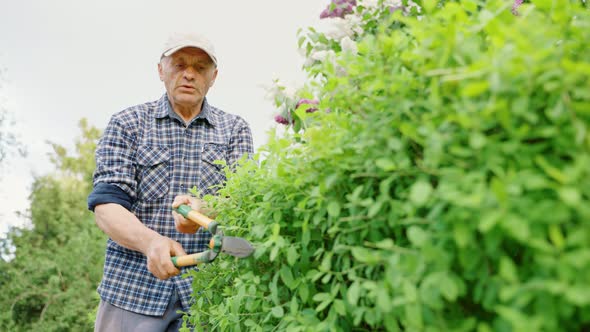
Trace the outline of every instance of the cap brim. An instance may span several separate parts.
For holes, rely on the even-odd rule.
[[[200,46],[191,44],[184,44],[179,46],[178,46],[165,51],[162,55],[161,57],[169,56],[180,50],[184,48],[191,47],[200,49],[204,51],[210,58],[217,67],[217,60],[215,56],[212,53]]]

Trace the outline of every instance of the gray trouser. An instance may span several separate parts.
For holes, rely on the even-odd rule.
[[[170,301],[166,310],[162,317],[144,315],[128,311],[114,306],[109,303],[102,300],[100,301],[95,324],[95,332],[151,332],[178,331],[182,324],[182,314],[176,312],[182,309],[180,301],[175,291],[173,291]]]

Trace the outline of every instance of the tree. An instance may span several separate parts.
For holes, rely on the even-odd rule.
[[[3,249],[11,248],[13,259],[6,261],[0,261],[0,330],[11,331],[91,331],[93,319],[88,319],[99,302],[96,289],[102,274],[102,262],[104,255],[105,236],[95,225],[91,214],[86,208],[86,198],[92,187],[92,172],[94,168],[93,154],[100,132],[82,120],[80,124],[82,134],[76,145],[76,155],[70,156],[64,147],[53,144],[52,160],[57,169],[55,173],[35,179],[31,195],[30,216],[33,229],[15,228],[10,232]]]

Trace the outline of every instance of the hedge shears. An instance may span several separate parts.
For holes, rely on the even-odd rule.
[[[184,204],[173,209],[178,213],[188,220],[192,221],[207,230],[213,235],[209,243],[209,249],[205,251],[198,253],[181,256],[176,256],[171,258],[173,263],[176,267],[182,267],[211,262],[217,257],[219,253],[224,253],[235,257],[242,258],[250,256],[254,250],[253,246],[245,239],[237,237],[224,236],[217,222],[200,213],[189,206]]]

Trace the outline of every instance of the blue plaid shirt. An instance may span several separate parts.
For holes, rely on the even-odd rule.
[[[94,180],[95,192],[98,184],[107,184],[116,186],[129,196],[131,203],[130,211],[149,228],[180,243],[188,254],[207,250],[210,233],[201,229],[195,234],[183,234],[176,231],[171,213],[171,205],[175,196],[183,194],[196,185],[202,195],[215,194],[216,190],[213,186],[221,184],[225,179],[221,166],[214,164],[214,160],[225,160],[230,166],[245,153],[253,154],[253,144],[250,128],[243,118],[223,112],[204,101],[201,113],[187,124],[174,112],[165,93],[159,100],[132,107],[113,115],[97,147]],[[102,299],[118,307],[134,312],[147,315],[163,316],[173,290],[177,291],[185,311],[190,308],[191,279],[178,276],[163,281],[156,278],[148,271],[146,258],[142,253],[125,248],[108,239],[103,278],[97,290]]]

